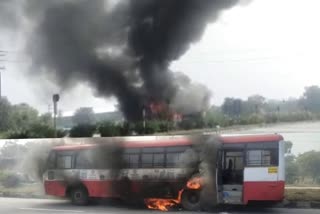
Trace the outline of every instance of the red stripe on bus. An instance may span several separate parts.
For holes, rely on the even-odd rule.
[[[66,196],[66,186],[64,181],[56,181],[52,180],[54,181],[44,181],[45,193],[48,195],[60,196],[61,197]]]
[[[260,181],[258,182],[244,182],[243,189],[243,203],[246,204],[250,201],[282,201],[284,198],[284,192],[285,182],[283,181]]]

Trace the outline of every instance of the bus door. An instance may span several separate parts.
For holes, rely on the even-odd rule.
[[[228,204],[242,204],[243,183],[244,167],[244,163],[245,157],[244,159],[245,152],[244,148],[225,148],[222,150],[221,161],[221,171],[222,195],[223,199],[222,202]]]

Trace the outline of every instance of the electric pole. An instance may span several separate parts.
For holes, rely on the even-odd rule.
[[[52,101],[53,99],[53,105],[54,109],[53,113],[53,117],[54,133],[54,137],[57,137],[56,121],[57,115],[57,104],[60,98],[59,94],[53,94]]]

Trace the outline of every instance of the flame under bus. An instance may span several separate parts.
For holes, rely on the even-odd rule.
[[[48,168],[43,177],[46,194],[64,197],[70,197],[75,204],[86,204],[90,198],[120,198],[131,201],[141,198],[149,208],[165,210],[175,204],[180,204],[185,208],[191,210],[200,209],[203,204],[246,204],[250,201],[281,201],[284,197],[285,174],[284,169],[284,142],[281,135],[270,134],[268,135],[252,135],[208,136],[203,140],[185,136],[178,137],[142,138],[128,138],[124,140],[117,138],[116,143],[71,145],[61,146],[53,148],[48,159]]]

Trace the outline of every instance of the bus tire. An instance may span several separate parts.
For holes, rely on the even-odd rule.
[[[181,204],[184,209],[192,211],[198,211],[201,209],[200,192],[201,191],[193,190],[184,190],[181,197]]]
[[[71,189],[70,195],[72,204],[76,205],[81,206],[87,205],[89,202],[89,197],[87,189],[85,187],[79,186],[80,187],[75,187]]]

